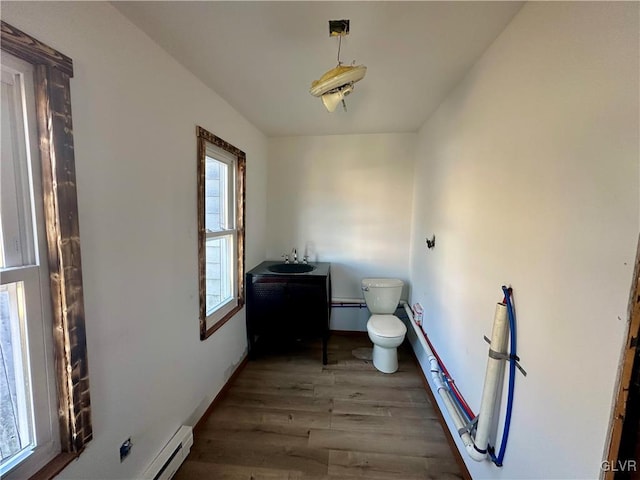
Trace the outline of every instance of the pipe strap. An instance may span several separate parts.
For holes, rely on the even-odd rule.
[[[477,416],[460,428],[458,429],[458,433],[461,437],[464,433],[468,433],[471,434],[473,430],[475,430],[478,420],[478,416]]]
[[[478,421],[479,416],[477,416],[474,418],[465,425],[465,426],[470,434],[476,429]]]
[[[505,353],[498,352],[492,349],[489,349],[489,357],[496,360],[508,360],[512,357],[509,354]]]
[[[483,454],[483,455],[487,453],[487,449],[479,449],[474,443],[474,449],[481,454]]]
[[[515,365],[524,376],[527,376],[527,373],[519,363],[520,357],[516,355],[512,354],[503,353],[497,352],[489,348],[489,357],[493,359],[500,360],[505,360],[514,361]],[[485,340],[487,340],[486,338],[485,336]]]

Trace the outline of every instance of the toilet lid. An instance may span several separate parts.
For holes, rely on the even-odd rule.
[[[372,333],[382,337],[398,337],[406,334],[406,325],[394,315],[373,315],[368,322],[367,327]]]

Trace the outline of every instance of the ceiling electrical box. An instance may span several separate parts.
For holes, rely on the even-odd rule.
[[[341,20],[330,20],[329,23],[330,36],[344,36],[349,34],[350,20],[346,19]]]

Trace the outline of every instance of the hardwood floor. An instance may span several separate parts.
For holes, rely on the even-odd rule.
[[[367,336],[347,336],[334,334],[329,341],[329,365],[323,366],[320,360],[320,344],[297,345],[282,355],[269,354],[249,362],[233,383],[226,394],[195,433],[195,441],[190,454],[175,476],[175,480],[342,479],[461,479],[462,475],[425,391],[420,374],[407,344],[399,349],[399,371],[389,376],[376,371],[371,362],[354,358],[352,349],[370,346]]]

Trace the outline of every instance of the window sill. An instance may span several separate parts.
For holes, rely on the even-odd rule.
[[[243,300],[239,298],[238,304],[226,313],[210,327],[203,332],[202,331],[200,339],[205,340],[221,327],[237,313],[243,308],[244,304]]]
[[[80,451],[75,453],[60,453],[55,457],[46,465],[32,476],[29,480],[50,480],[60,473],[65,467],[80,455]]]

